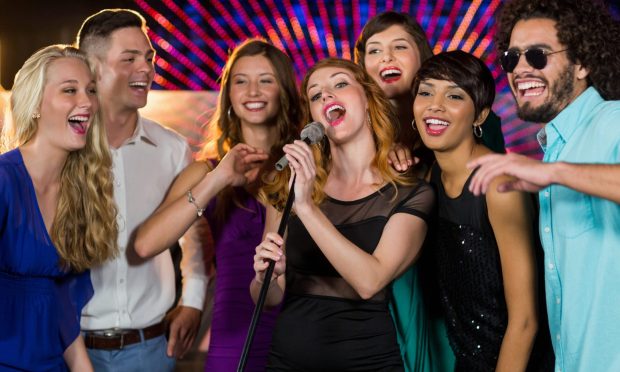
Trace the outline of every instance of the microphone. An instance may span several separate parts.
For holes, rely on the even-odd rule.
[[[306,144],[311,145],[319,142],[324,136],[324,128],[322,124],[316,121],[308,124],[302,129],[300,136],[301,138]],[[276,171],[282,171],[288,164],[288,160],[286,156],[282,156],[279,161],[275,165]]]

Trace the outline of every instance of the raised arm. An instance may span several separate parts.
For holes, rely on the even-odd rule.
[[[418,255],[427,231],[427,224],[423,219],[415,215],[406,213],[396,213],[390,217],[384,228],[378,245],[372,254],[367,253],[343,236],[313,202],[311,198],[311,192],[316,172],[313,158],[309,146],[296,140],[294,145],[286,145],[285,150],[290,164],[297,175],[295,186],[295,210],[301,221],[315,242],[332,265],[363,299],[369,299],[384,288],[408,267]],[[434,200],[432,196],[425,201],[429,210]],[[422,195],[417,193],[414,198]],[[431,188],[426,191],[432,193]]]
[[[205,162],[196,162],[189,165],[176,179],[161,206],[139,227],[134,245],[138,255],[142,257],[152,257],[167,249],[185,233],[193,222],[199,217],[199,213],[218,192],[228,186],[240,186],[247,182],[246,174],[259,166],[268,156],[263,152],[245,144],[238,144],[229,151],[216,168],[210,171],[210,167]],[[193,204],[189,199],[189,190],[193,199]]]
[[[477,195],[485,193],[489,190],[489,186],[495,177],[506,175],[513,177],[497,184],[497,190],[503,192],[515,190],[531,192],[536,192],[552,184],[559,184],[579,192],[606,199],[620,204],[620,164],[582,164],[562,162],[546,163],[520,155],[512,153],[505,155],[494,154],[481,157],[469,163],[468,168],[479,168],[470,185],[470,190]]]
[[[520,192],[510,193],[500,193],[491,189],[486,196],[489,219],[499,248],[500,259],[504,285],[504,292],[508,313],[508,325],[502,342],[496,370],[500,371],[525,371],[538,327],[537,319],[536,269],[533,242],[532,206],[528,195]],[[497,183],[505,180],[497,179]]]

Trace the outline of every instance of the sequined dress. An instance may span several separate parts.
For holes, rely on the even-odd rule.
[[[487,214],[485,197],[475,197],[468,189],[470,178],[466,182],[460,195],[455,198],[447,197],[441,181],[441,171],[434,166],[431,182],[436,188],[438,213],[434,234],[434,261],[436,274],[438,279],[441,302],[447,326],[449,340],[457,359],[456,371],[494,371],[501,344],[507,325],[507,308],[504,296],[503,283],[498,247]]]
[[[475,197],[468,189],[473,173],[466,181],[459,196],[455,198],[448,197],[441,182],[441,170],[436,166],[432,169],[431,184],[435,187],[437,196],[437,220],[432,233],[434,247],[432,260],[439,286],[440,301],[446,322],[450,344],[456,356],[456,371],[495,371],[501,345],[508,323],[508,313],[504,294],[502,272],[498,246],[487,213],[486,197]],[[528,371],[544,371],[551,370],[553,365],[553,356],[550,347],[545,314],[539,314],[539,332],[528,365]]]
[[[397,342],[395,328],[388,309],[389,293],[388,288],[383,289],[372,298],[365,300],[344,280],[323,254],[298,218],[292,215],[288,228],[288,235],[286,243],[287,266],[286,273],[286,291],[282,309],[277,321],[267,371],[404,371],[403,364]],[[398,187],[398,195],[394,198],[395,189],[389,184],[367,197],[353,201],[341,201],[328,197],[319,207],[340,233],[367,253],[372,253],[378,244],[387,221],[394,213],[408,213],[426,220],[434,204],[434,196],[429,184],[421,182],[413,187]]]

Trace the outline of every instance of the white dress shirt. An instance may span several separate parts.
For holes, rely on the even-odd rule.
[[[95,294],[82,312],[81,325],[83,330],[98,330],[114,328],[141,329],[160,322],[171,307],[175,298],[175,278],[173,265],[169,249],[150,259],[139,259],[131,246],[138,226],[153,213],[163,200],[173,180],[191,162],[191,151],[185,139],[175,132],[140,116],[133,136],[117,149],[112,149],[114,184],[114,197],[118,210],[118,220],[119,230],[118,243],[120,251],[118,257],[90,270]],[[202,247],[200,237],[192,236],[193,228],[180,241],[183,254],[181,269],[183,277],[183,289],[180,304],[202,310],[206,291],[207,279],[204,268]]]

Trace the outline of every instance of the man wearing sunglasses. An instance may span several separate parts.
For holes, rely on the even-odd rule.
[[[501,16],[496,42],[500,51],[502,67],[506,73],[521,119],[546,125],[537,135],[545,155],[542,162],[515,154],[486,156],[470,163],[470,168],[478,168],[470,186],[471,191],[478,195],[495,186],[501,191],[520,190],[539,192],[540,212],[540,235],[545,253],[544,272],[547,306],[551,335],[556,357],[556,371],[620,371],[620,176],[620,62],[619,26],[605,9],[593,0],[516,0],[505,5]],[[496,183],[495,177],[503,174],[513,176],[513,181],[506,183]]]

